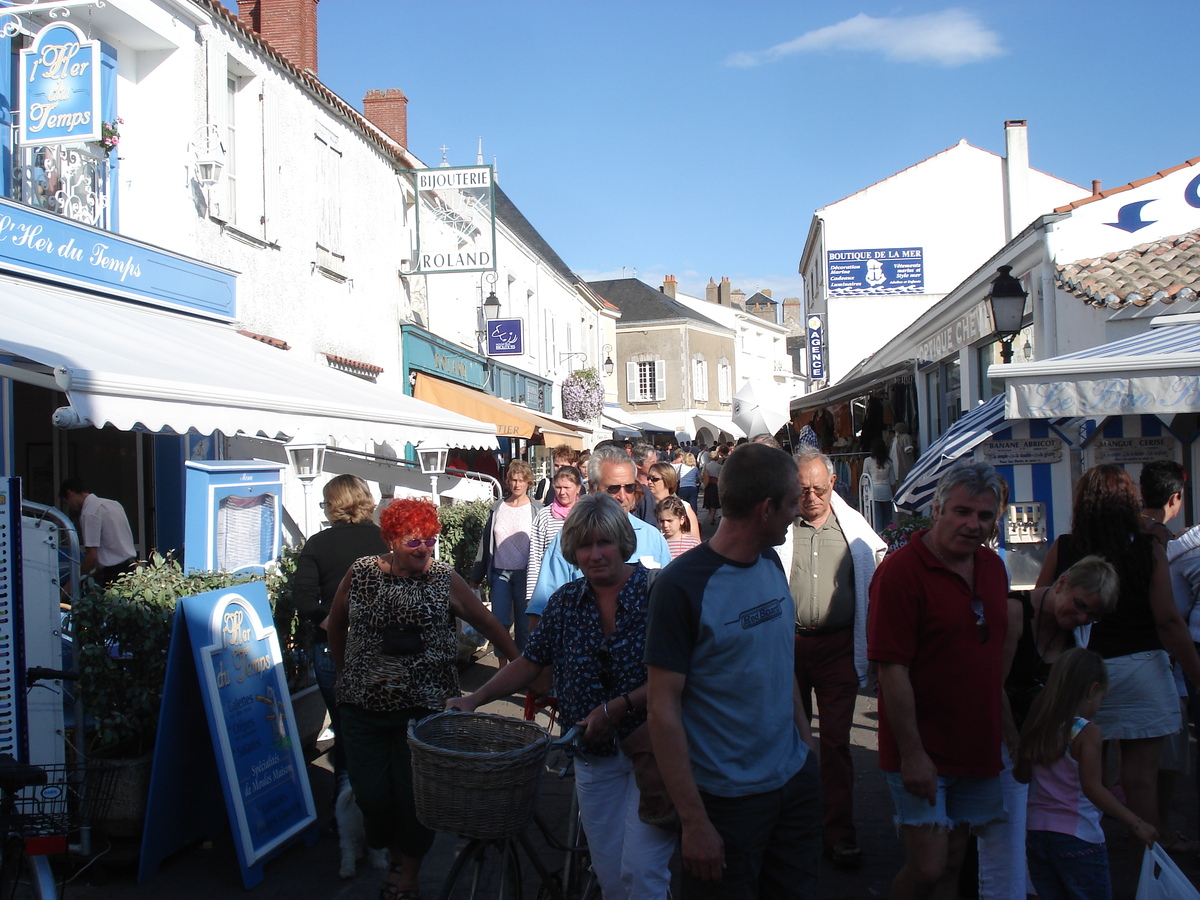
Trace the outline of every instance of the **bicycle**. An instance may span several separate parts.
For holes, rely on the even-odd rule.
[[[8,900],[15,896],[18,884],[27,883],[34,900],[58,900],[60,894],[50,861],[51,857],[72,853],[90,857],[90,822],[100,803],[110,800],[116,771],[90,767],[84,762],[43,765],[22,764],[9,754],[0,754],[0,900]],[[40,681],[78,680],[78,673],[38,667],[27,669],[26,683],[31,686]]]
[[[536,810],[532,820],[548,847],[564,854],[564,866],[559,872],[551,872],[535,846],[527,828],[504,838],[471,838],[457,853],[439,895],[439,900],[520,900],[524,897],[523,874],[519,850],[523,850],[539,879],[537,900],[599,900],[600,892],[580,823],[577,799],[573,790],[566,840],[559,840],[554,830]],[[550,745],[557,750],[577,749],[582,731],[573,725],[565,734]],[[569,758],[557,776],[564,779],[573,767]]]

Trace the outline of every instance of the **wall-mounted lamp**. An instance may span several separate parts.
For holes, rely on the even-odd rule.
[[[1021,330],[1027,293],[1021,286],[1019,280],[1011,275],[1012,266],[1005,265],[999,267],[997,277],[992,281],[990,290],[986,298],[989,304],[996,335],[1001,344],[1001,355],[1002,363],[1011,363],[1013,354],[1012,343]]]
[[[218,182],[225,164],[226,151],[221,140],[219,127],[214,124],[208,124],[196,129],[188,148],[192,158],[192,164],[195,181],[203,188],[207,189]]]
[[[480,295],[483,296],[483,282],[486,280],[489,286],[489,291],[486,297],[482,301],[482,306],[486,320],[493,320],[499,316],[501,309],[501,303],[494,290],[494,287],[497,277],[495,272],[486,272],[481,276],[480,283]]]
[[[604,359],[602,366],[603,372],[605,376],[611,376],[616,368],[612,356],[612,346],[605,344],[603,349]]]

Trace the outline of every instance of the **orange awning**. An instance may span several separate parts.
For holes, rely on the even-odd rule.
[[[458,385],[418,372],[413,392],[416,398],[445,409],[495,424],[497,436],[529,440],[539,433],[543,434],[546,444],[566,443],[574,449],[583,449],[582,435],[544,417],[531,410],[478,390]]]

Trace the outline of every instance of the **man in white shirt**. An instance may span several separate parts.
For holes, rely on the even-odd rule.
[[[72,515],[78,518],[81,544],[84,550],[80,563],[80,576],[90,576],[103,587],[136,565],[136,554],[131,529],[123,507],[116,501],[101,498],[91,493],[80,478],[67,478],[60,487],[60,497]]]

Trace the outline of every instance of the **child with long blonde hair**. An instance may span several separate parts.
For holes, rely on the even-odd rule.
[[[1109,685],[1102,657],[1084,648],[1073,648],[1063,653],[1054,665],[1045,688],[1034,701],[1020,739],[1013,775],[1019,781],[1029,784],[1026,847],[1030,877],[1041,900],[1110,900],[1111,882],[1104,836],[1100,823],[1102,813],[1124,822],[1138,839],[1151,846],[1158,838],[1157,830],[1120,803],[1102,783],[1101,748],[1103,737],[1099,727],[1089,721],[1099,708]]]

